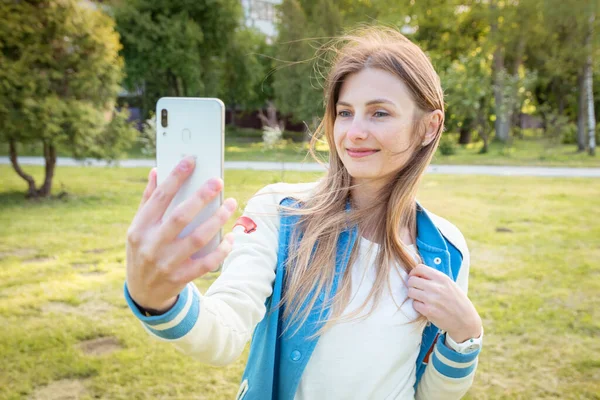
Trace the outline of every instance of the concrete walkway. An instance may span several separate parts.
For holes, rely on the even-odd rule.
[[[504,176],[529,176],[552,177],[577,177],[600,178],[600,168],[538,167],[500,166],[457,165],[430,165],[426,172],[436,174],[479,175]],[[315,163],[283,162],[231,161],[225,163],[225,168],[233,170],[277,170],[315,172],[324,171],[325,167]],[[108,162],[89,159],[82,161],[78,161],[74,159],[65,157],[58,157],[57,166],[80,166],[103,167],[109,166]],[[150,168],[156,165],[153,159],[130,159],[119,161],[118,166],[126,168],[137,167],[143,167]],[[19,164],[24,165],[44,165],[44,159],[40,157],[19,157]],[[0,157],[0,164],[10,164],[9,157]]]

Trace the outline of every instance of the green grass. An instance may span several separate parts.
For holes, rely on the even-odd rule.
[[[438,150],[432,164],[473,165],[504,165],[527,166],[580,167],[600,167],[600,156],[591,157],[585,153],[575,153],[576,146],[560,144],[553,140],[531,133],[523,139],[514,138],[512,144],[504,144],[497,142],[490,143],[488,154],[478,154],[483,142],[477,142],[464,146],[456,146],[456,154],[450,155],[444,155]],[[225,161],[262,161],[311,162],[315,161],[308,154],[308,144],[296,141],[302,138],[296,133],[284,132],[284,141],[272,149],[265,149],[262,142],[261,131],[252,129],[232,128],[228,127],[225,139]],[[40,145],[28,145],[19,147],[19,155],[26,156],[42,156]],[[127,151],[126,158],[149,158],[141,152],[140,145],[136,144]],[[320,159],[326,160],[328,152],[326,146],[318,147]],[[0,143],[0,155],[8,155],[8,147],[6,143]],[[58,148],[58,156],[71,156],[67,150]]]
[[[559,144],[549,139],[535,137],[537,138],[513,139],[512,144],[508,145],[497,142],[491,142],[487,154],[479,154],[482,144],[481,142],[473,143],[469,145],[456,147],[456,154],[450,155],[443,155],[438,151],[432,163],[437,164],[466,165],[505,165],[528,166],[563,167],[600,167],[600,156],[591,157],[586,153],[576,153],[576,145]]]
[[[0,347],[0,399],[40,398],[51,399],[61,393],[80,392],[79,399],[128,399],[230,399],[235,396],[248,351],[230,366],[217,368],[202,365],[177,352],[171,345],[151,340],[127,308],[122,295],[125,232],[136,210],[147,177],[146,169],[58,168],[55,180],[57,190],[61,183],[70,194],[62,199],[23,201],[24,184],[8,166],[0,166]],[[418,196],[427,207],[454,222],[464,232],[471,250],[470,296],[484,319],[486,333],[475,384],[469,393],[470,399],[600,399],[600,234],[600,180],[515,177],[476,177],[427,175]],[[226,195],[237,197],[242,208],[249,197],[263,185],[281,180],[294,182],[314,180],[319,174],[239,171],[226,171]],[[82,350],[80,342],[101,337],[120,348],[107,354],[89,355]],[[211,274],[195,281],[204,292],[218,274]],[[27,167],[40,180],[43,169]],[[508,228],[513,232],[496,232],[497,228]]]

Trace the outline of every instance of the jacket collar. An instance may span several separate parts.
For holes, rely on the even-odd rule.
[[[449,276],[454,280],[455,278],[451,269],[450,260],[450,255],[446,241],[439,230],[433,222],[424,208],[417,202],[417,233],[416,244],[424,264],[434,268]]]

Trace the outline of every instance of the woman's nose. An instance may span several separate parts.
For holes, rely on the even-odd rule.
[[[368,132],[363,123],[359,118],[355,118],[352,123],[346,135],[348,139],[352,141],[357,141],[364,140],[368,137]]]

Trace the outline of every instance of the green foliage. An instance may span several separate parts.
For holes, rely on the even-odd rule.
[[[561,143],[566,144],[577,144],[577,126],[573,123],[569,123],[563,130],[561,138]],[[596,143],[600,143],[600,122],[597,122],[595,130],[595,139]],[[587,146],[589,139],[587,135],[587,127],[586,130],[586,139],[585,141]]]
[[[438,148],[441,154],[445,156],[447,156],[455,154],[457,145],[456,144],[456,140],[448,135],[449,134],[446,134],[441,137]]]
[[[341,31],[342,23],[340,11],[331,0],[306,1],[300,2],[296,0],[284,0],[279,7],[279,35],[276,45],[277,58],[284,62],[275,75],[274,89],[277,108],[285,114],[293,114],[295,121],[303,121],[310,125],[310,129],[317,128],[311,125],[315,119],[321,117],[324,111],[323,96],[324,74],[323,62],[327,55],[319,50],[322,46]]]
[[[103,114],[112,110],[112,105],[118,92],[121,76],[122,60],[118,55],[120,44],[111,18],[102,12],[83,6],[75,0],[60,1],[40,1],[2,2],[0,6],[0,84],[0,140],[5,141],[11,139],[20,142],[45,141],[50,144],[69,143],[75,155],[91,147],[98,136],[103,134],[106,121]]]
[[[226,59],[225,55],[234,42],[237,29],[241,19],[241,3],[236,0],[208,0],[200,1],[174,0],[134,0],[125,2],[118,2],[115,8],[117,27],[123,42],[123,55],[126,61],[126,85],[131,91],[142,90],[142,106],[145,116],[153,109],[158,98],[165,96],[195,96],[218,97],[222,92],[223,67]]]
[[[102,158],[111,161],[115,161],[123,157],[134,142],[138,139],[139,133],[128,120],[130,114],[128,109],[124,108],[119,111],[114,112],[110,122],[105,126],[102,134],[97,136],[92,150],[89,155],[98,159]]]
[[[122,74],[123,61],[118,53],[120,47],[119,38],[114,29],[114,21],[101,10],[76,0],[42,1],[0,2],[0,105],[0,142],[9,143],[17,150],[19,144],[41,145],[46,164],[46,175],[43,184],[38,188],[33,177],[16,167],[17,172],[28,184],[27,196],[50,196],[52,187],[57,148],[69,149],[70,155],[79,158],[85,155],[113,160],[121,156],[134,140],[136,134],[126,121],[128,113],[117,113],[112,116]]]
[[[251,28],[244,28],[236,31],[233,41],[226,51],[222,72],[222,78],[221,99],[232,108],[253,109],[262,108],[272,95],[271,80],[264,82],[271,68],[270,48],[266,43],[266,36],[259,31]]]
[[[154,112],[150,112],[150,117],[144,121],[142,129],[138,138],[138,141],[140,145],[140,149],[142,154],[147,157],[155,157],[156,153],[156,120]]]
[[[308,56],[306,42],[301,40],[305,37],[307,21],[305,14],[297,0],[284,0],[278,8],[278,29],[279,35],[275,45],[277,58],[287,63],[277,69],[273,86],[277,109],[284,114],[289,114],[293,113],[297,120],[303,118],[295,112],[299,107],[303,89],[307,82],[308,75],[305,60]]]
[[[454,61],[440,74],[445,95],[446,107],[446,124],[448,129],[453,131],[458,129],[462,124],[475,125],[475,121],[483,115],[487,117],[492,111],[492,103],[491,68],[490,61],[480,47],[468,54],[460,57]]]
[[[573,123],[568,123],[562,127],[561,136],[561,143],[564,144],[577,144],[577,125]]]
[[[590,2],[554,0],[540,2],[536,0],[477,2],[468,2],[453,0],[382,0],[377,2],[344,0],[336,2],[337,12],[328,9],[326,0],[285,0],[280,7],[278,50],[278,58],[291,62],[277,73],[275,84],[277,104],[280,109],[294,114],[297,120],[309,121],[322,114],[321,77],[327,73],[326,63],[313,72],[315,50],[324,42],[310,39],[317,37],[328,38],[339,33],[340,29],[323,30],[339,24],[343,28],[353,28],[358,24],[382,24],[396,27],[425,50],[442,79],[448,106],[447,125],[452,131],[467,126],[486,141],[492,131],[490,122],[499,120],[506,121],[513,126],[513,133],[518,135],[518,116],[522,112],[542,117],[548,124],[555,115],[565,115],[570,123],[576,120],[578,87],[577,82],[587,51],[583,45],[592,6]],[[600,18],[596,17],[593,57],[596,72],[600,68]],[[497,69],[498,101],[494,99],[493,75]],[[594,74],[595,88],[600,87],[600,74]],[[596,14],[600,15],[600,3],[596,2]],[[493,71],[493,60],[499,61]],[[313,78],[306,82],[308,75]]]

